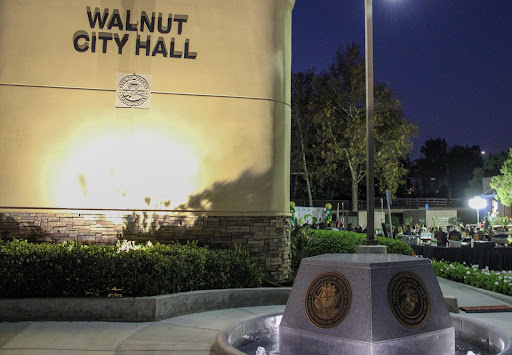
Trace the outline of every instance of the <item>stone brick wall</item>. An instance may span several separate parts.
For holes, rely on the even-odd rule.
[[[113,244],[122,239],[168,243],[175,241],[189,241],[196,240],[200,243],[216,248],[224,248],[239,244],[244,246],[250,253],[257,265],[264,269],[266,278],[272,281],[282,282],[289,278],[291,261],[289,237],[290,225],[290,218],[285,216],[219,216],[186,214],[180,215],[171,215],[161,212],[89,211],[21,210],[0,210],[0,237],[5,240],[16,238],[25,239],[35,242],[61,242],[67,240],[76,240],[88,244]]]

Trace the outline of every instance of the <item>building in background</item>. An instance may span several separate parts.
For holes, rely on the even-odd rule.
[[[77,240],[88,243],[112,243],[125,238],[153,239],[157,241],[194,240],[215,246],[244,245],[272,280],[286,280],[289,269],[289,193],[291,18],[294,0],[153,0],[127,1],[3,0],[0,6],[0,32],[2,47],[0,55],[0,232],[3,238],[18,236],[45,241]]]
[[[493,177],[484,177],[482,180],[482,185],[483,193],[479,196],[487,201],[487,206],[479,212],[482,219],[488,214],[495,215],[497,214],[502,217],[512,217],[512,207],[504,206],[496,197],[496,190],[491,188],[490,184]]]

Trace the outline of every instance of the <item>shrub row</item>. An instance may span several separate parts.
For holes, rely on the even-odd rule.
[[[364,243],[367,235],[353,232],[309,229],[306,225],[295,229],[292,233],[291,239],[292,259],[292,267],[298,268],[301,259],[307,257],[315,256],[327,253],[355,253],[355,247]],[[407,244],[399,240],[381,237],[376,237],[378,244],[387,246],[387,253],[392,254],[413,255],[413,249]]]
[[[87,296],[106,296],[110,295],[128,297],[156,295],[204,289],[214,289],[256,287],[261,286],[262,270],[250,262],[249,253],[238,246],[233,250],[213,250],[199,247],[193,243],[185,245],[176,244],[164,245],[137,245],[132,242],[119,243],[115,246],[83,245],[77,242],[68,242],[60,244],[32,244],[25,241],[14,240],[0,245],[0,298]]]
[[[512,295],[512,274],[505,271],[501,272],[492,272],[487,268],[479,270],[478,265],[469,266],[454,262],[432,261],[433,268],[437,276],[449,279],[476,287],[508,295]]]

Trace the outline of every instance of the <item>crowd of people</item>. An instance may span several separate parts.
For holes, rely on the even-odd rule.
[[[449,225],[445,228],[441,227],[434,227],[428,228],[424,225],[403,225],[399,227],[393,227],[393,238],[398,239],[407,236],[415,236],[436,241],[438,246],[445,246],[452,242],[471,241],[491,241],[494,236],[508,231],[507,225],[503,227],[498,231],[493,231],[492,227],[487,228],[483,228],[467,225]],[[330,224],[326,226],[320,219],[320,223],[311,226],[316,229],[328,229],[346,231],[350,231],[358,233],[366,233],[366,229],[360,225],[354,226],[351,222],[344,226],[334,227]],[[389,225],[383,223],[382,230],[377,230],[375,235],[380,235],[388,237]]]
[[[430,234],[437,243],[438,246],[444,246],[450,241],[461,241],[467,238],[474,241],[491,241],[494,235],[494,231],[491,229],[488,231],[478,227],[459,225],[461,226],[453,226],[451,225],[447,226],[445,231],[442,227],[433,227],[428,229],[424,226],[418,226],[420,225],[412,226],[408,225],[404,227],[395,228],[395,234],[397,237],[404,236],[420,235],[426,232]],[[505,226],[500,232],[500,233],[509,231]]]

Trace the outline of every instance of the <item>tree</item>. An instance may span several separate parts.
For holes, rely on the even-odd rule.
[[[447,159],[447,164],[446,168],[448,187],[448,198],[460,198],[464,196],[464,190],[473,176],[474,169],[483,166],[483,161],[480,146],[474,145],[470,147],[466,145],[466,146],[455,145],[449,148]]]
[[[478,167],[473,170],[473,178],[468,182],[468,186],[465,190],[466,197],[479,195],[483,192],[482,189],[482,180],[485,175],[485,171],[482,167]]]
[[[424,144],[420,150],[422,156],[417,163],[417,169],[418,173],[423,179],[424,193],[438,195],[441,191],[442,186],[446,184],[447,167],[447,163],[446,159],[448,151],[448,146],[446,140],[439,137],[434,139],[428,139]]]
[[[497,198],[503,205],[508,206],[512,206],[512,147],[509,151],[508,158],[504,163],[501,169],[500,168],[501,175],[498,175],[492,178],[491,183],[491,187],[496,190],[497,194]]]
[[[291,142],[292,150],[291,159],[292,175],[298,176],[301,175],[305,179],[308,198],[310,206],[313,206],[312,189],[312,175],[308,166],[314,157],[312,150],[314,144],[313,140],[315,136],[311,118],[315,99],[315,88],[314,83],[317,77],[312,69],[305,72],[301,72],[292,75],[292,137]],[[298,182],[293,185],[297,188]]]
[[[483,177],[494,176],[500,174],[500,170],[506,160],[508,155],[506,151],[502,151],[497,153],[488,155],[483,161],[483,167],[478,167],[473,170],[473,175],[472,179],[468,182],[468,186],[465,190],[466,196],[473,196],[478,195],[486,191],[482,191],[482,181]]]
[[[485,160],[484,158],[483,167],[485,176],[494,176],[499,174],[502,167],[508,157],[508,152],[504,150],[494,154],[490,154]]]
[[[352,188],[352,210],[357,210],[358,204],[359,187],[366,176],[366,141],[365,78],[365,62],[359,45],[351,44],[344,50],[338,50],[333,64],[327,72],[322,74],[319,81],[323,84],[319,88],[321,103],[320,108],[315,115],[320,137],[325,141],[325,147],[322,151],[322,158],[331,166],[345,166],[349,174]],[[389,188],[394,194],[406,173],[403,162],[412,148],[411,138],[416,133],[416,126],[404,118],[400,103],[393,92],[389,89],[387,84],[375,83],[375,139],[376,153],[375,160],[376,178],[382,191]]]
[[[481,148],[477,145],[469,146],[454,145],[449,147],[445,139],[439,137],[427,140],[421,149],[422,157],[418,162],[418,171],[424,180],[425,193],[438,195],[450,198],[461,198],[464,194],[464,190],[472,178],[474,170],[482,166]],[[479,174],[481,172],[475,171]]]

